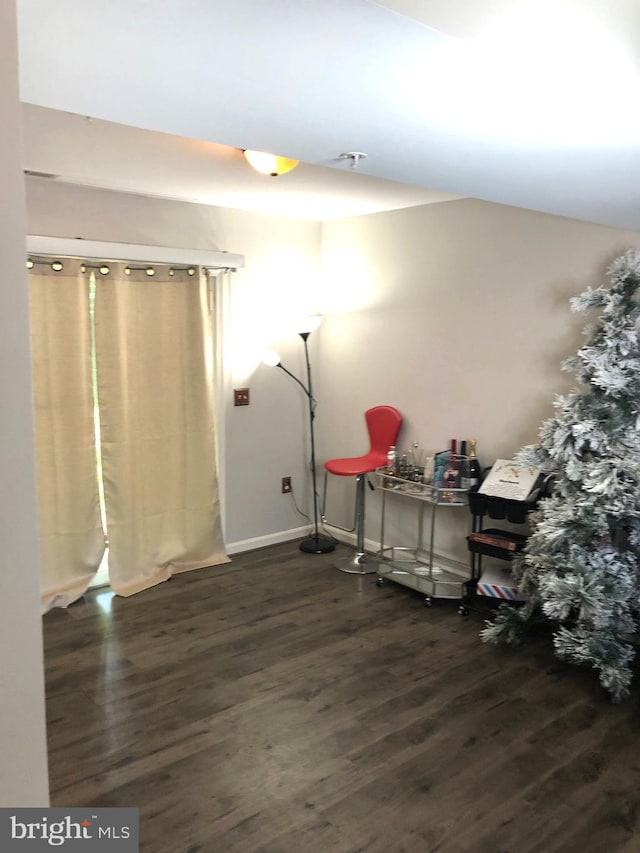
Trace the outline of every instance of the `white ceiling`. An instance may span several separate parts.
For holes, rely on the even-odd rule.
[[[322,219],[469,196],[640,231],[640,3],[636,0],[355,0],[67,0],[18,0],[21,95],[24,106],[25,168],[54,173],[71,182],[304,217]],[[241,160],[240,148],[267,150],[304,161],[295,171],[276,179],[259,177]],[[354,172],[338,157],[346,151],[364,151],[369,155]]]
[[[292,172],[277,178],[265,177],[251,169],[238,148],[146,130],[23,103],[22,108],[25,169],[57,175],[59,181],[161,197],[250,210],[276,215],[320,221],[448,200],[459,196],[372,177],[343,163],[336,168],[302,164]]]

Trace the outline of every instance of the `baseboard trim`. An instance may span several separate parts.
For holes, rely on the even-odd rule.
[[[272,545],[304,538],[310,535],[310,530],[308,526],[292,529],[226,544],[226,552],[229,556]],[[341,544],[356,548],[356,534],[328,527],[320,530],[321,535],[333,537]],[[434,562],[441,558],[460,571],[463,576],[469,573],[469,565],[456,559],[439,554],[434,553]],[[372,554],[377,553],[380,547],[379,542],[365,538],[365,552]]]
[[[275,533],[234,542],[226,544],[226,551],[227,555],[231,555],[297,539],[301,539],[309,535],[309,528],[306,524],[304,527],[286,530]]]
[[[310,536],[312,532],[308,526],[304,526],[258,537],[227,543],[226,548],[227,555],[237,554],[272,545],[304,538]],[[342,531],[322,528],[319,533],[323,536],[334,538],[341,544],[355,546],[356,540],[355,534]],[[371,540],[365,540],[365,550],[374,554],[379,548],[379,544]]]

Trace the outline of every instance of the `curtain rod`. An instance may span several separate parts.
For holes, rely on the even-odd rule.
[[[78,238],[74,239],[29,235],[27,239],[27,250],[29,254],[57,257],[63,256],[80,260],[87,259],[97,259],[107,261],[121,261],[133,263],[158,263],[189,266],[197,265],[216,270],[235,271],[240,267],[244,267],[244,256],[221,251],[212,251],[196,249],[188,249],[118,243],[91,241]]]

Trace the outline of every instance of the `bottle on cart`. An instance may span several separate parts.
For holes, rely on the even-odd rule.
[[[467,454],[467,441],[463,439],[460,443],[460,452],[457,458],[457,464],[459,476],[459,487],[464,490],[468,490],[470,487],[470,477],[469,458]]]
[[[476,452],[476,439],[469,439],[468,442],[469,447],[468,456],[469,478],[469,488],[473,488],[479,486],[481,481],[481,469]]]
[[[459,473],[456,458],[457,439],[451,439],[451,446],[449,464],[445,470],[443,478],[443,487],[446,489],[454,489],[459,488]]]
[[[387,455],[386,469],[386,473],[392,476],[397,476],[398,470],[398,455],[396,450],[396,446],[390,446]]]
[[[403,453],[399,458],[397,464],[397,476],[404,479],[409,479],[409,468],[408,457],[407,453]]]
[[[422,453],[419,442],[413,441],[409,450],[409,479],[416,481],[420,480],[423,472],[422,467]]]

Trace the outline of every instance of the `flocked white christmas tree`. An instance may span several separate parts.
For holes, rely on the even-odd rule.
[[[573,371],[582,387],[555,399],[556,414],[541,426],[539,444],[522,448],[517,461],[553,475],[553,489],[532,518],[532,532],[523,553],[514,561],[513,572],[520,588],[529,595],[527,602],[520,610],[503,605],[492,623],[481,633],[485,642],[519,642],[528,623],[541,614],[553,623],[553,638],[556,654],[565,660],[593,667],[615,701],[629,694],[640,619],[640,345],[638,324],[640,319],[640,252],[628,252],[617,260],[609,270],[610,286],[590,289],[570,301],[574,312],[600,308],[600,318],[585,330],[586,342],[562,368]]]

